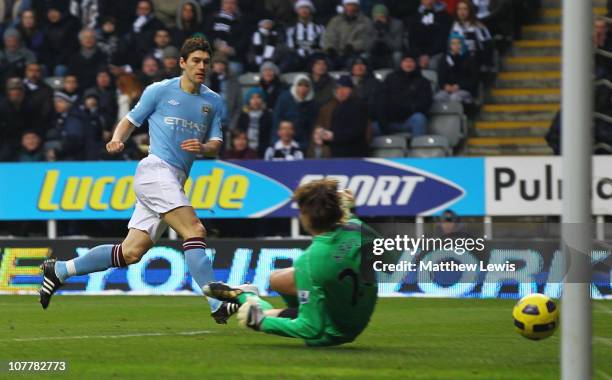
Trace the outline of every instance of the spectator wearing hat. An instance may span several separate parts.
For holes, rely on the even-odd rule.
[[[312,83],[308,76],[300,74],[295,77],[292,87],[279,97],[274,110],[273,121],[272,144],[275,143],[279,125],[282,120],[288,120],[292,122],[295,130],[295,139],[302,149],[307,149],[316,115],[316,110],[314,102],[314,92]]]
[[[321,53],[311,56],[310,72],[309,77],[313,85],[314,93],[314,100],[316,109],[318,109],[334,97],[335,80],[329,75],[328,70],[331,63],[327,57]]]
[[[260,69],[261,79],[260,77],[259,85],[265,93],[266,105],[269,110],[274,110],[278,97],[288,88],[280,79],[280,70],[274,63],[267,61],[269,62],[264,62]]]
[[[255,150],[249,147],[247,134],[244,130],[236,129],[231,131],[231,139],[230,141],[231,145],[230,149],[226,151],[223,155],[223,159],[232,159],[236,160],[253,159],[257,159],[259,158]]]
[[[440,65],[438,74],[440,89],[435,95],[434,99],[441,102],[454,101],[464,103],[472,103],[478,87],[478,67],[475,63],[475,59],[470,55],[462,35],[456,33],[452,33],[449,38],[449,45],[448,52]]]
[[[73,73],[77,78],[81,88],[88,88],[95,85],[95,78],[98,67],[101,63],[107,63],[107,56],[97,47],[96,33],[94,29],[88,28],[84,28],[79,33],[79,37],[80,49],[70,57],[68,65],[69,72]]]
[[[44,151],[42,147],[42,141],[40,137],[36,131],[32,130],[27,130],[22,133],[20,149],[16,157],[16,161],[21,162],[38,162],[45,161],[45,156]]]
[[[295,130],[292,122],[288,120],[284,120],[280,122],[278,130],[278,140],[274,145],[267,148],[265,152],[264,159],[268,161],[284,161],[303,160],[304,155],[298,143],[294,139]]]
[[[356,55],[363,53],[367,53],[371,47],[375,33],[372,21],[360,12],[359,0],[343,0],[343,4],[344,12],[332,18],[326,28],[324,39],[324,48],[335,63],[335,69],[341,69],[346,67],[349,60]]]
[[[240,115],[242,102],[240,85],[234,74],[229,70],[229,63],[226,57],[222,54],[217,54],[213,57],[212,64],[212,69],[209,76],[207,74],[207,86],[212,90],[218,93],[224,100],[226,104],[227,112],[223,121],[226,125],[235,125],[237,119]]]
[[[202,9],[197,0],[183,0],[176,9],[176,22],[174,27],[170,31],[172,38],[173,44],[177,46],[182,46],[183,42],[194,34],[200,32],[203,28],[203,20]]]
[[[353,96],[353,82],[350,76],[344,75],[337,80],[335,90],[335,97],[324,106],[319,113],[315,129],[313,133],[313,142],[309,151],[311,157],[323,158],[331,156],[335,158],[350,157],[364,157],[367,153],[368,110]],[[325,147],[329,147],[328,151]]]
[[[90,133],[86,117],[74,105],[70,96],[61,91],[54,92],[54,106],[56,114],[49,129],[47,130],[45,148],[47,160],[52,161],[60,160],[77,161],[86,159],[88,150],[94,148],[92,142],[94,134]]]
[[[393,67],[398,67],[401,57],[403,42],[403,26],[402,22],[389,16],[389,12],[387,8],[384,4],[376,4],[372,10],[372,17],[374,24],[375,35],[369,55],[373,69],[377,69]]]
[[[451,25],[451,18],[445,10],[436,9],[435,4],[435,0],[421,0],[421,4],[418,9],[418,12],[408,19],[407,29],[409,37],[410,49],[417,53],[419,57],[418,63],[421,68],[437,70],[438,65],[446,50],[448,36]]]
[[[120,47],[123,47],[123,50],[126,50],[125,45],[120,42],[120,37],[117,29],[116,20],[112,17],[105,17],[101,19],[100,26],[96,31],[96,39],[98,48],[107,56],[107,65],[123,59],[119,57],[120,53]]]
[[[168,46],[163,50],[162,57],[162,76],[164,79],[168,79],[176,77],[181,75],[181,70],[178,64],[178,61],[180,53],[176,47],[172,46]]]
[[[31,117],[35,112],[28,108],[25,99],[25,92],[20,78],[15,77],[7,80],[6,85],[6,98],[0,101],[0,161],[10,161],[14,160],[20,144],[20,140],[22,135],[25,130],[31,128]]]
[[[298,0],[295,4],[294,8],[298,18],[297,22],[289,27],[286,32],[286,39],[287,51],[281,65],[283,71],[305,71],[309,56],[322,49],[323,43],[322,39],[325,31],[324,25],[316,24],[313,20],[313,15],[315,12],[315,8],[313,4],[310,0]]]
[[[33,10],[25,10],[21,15],[19,23],[15,27],[19,34],[24,47],[25,47],[35,54],[37,61],[41,61],[45,37],[42,29],[37,22],[36,15]]]
[[[104,118],[106,124],[103,129],[103,138],[105,141],[110,140],[110,133],[107,133],[114,127],[117,115],[117,92],[114,85],[112,75],[106,67],[100,67],[96,74],[96,85],[85,91],[94,91],[98,99],[98,111]]]
[[[404,55],[400,63],[400,68],[388,75],[383,83],[381,101],[378,116],[378,123],[373,123],[374,134],[385,133],[409,132],[414,136],[424,135],[427,131],[427,120],[426,115],[432,103],[432,92],[430,82],[423,77],[417,62],[417,55],[409,52]]]
[[[78,20],[69,14],[66,8],[59,2],[53,2],[46,11],[46,23],[44,29],[44,33],[45,39],[43,53],[43,61],[47,67],[47,70],[55,76],[64,76],[68,70],[66,66],[71,55],[79,50],[78,34],[79,30]]]
[[[257,71],[264,61],[277,61],[278,57],[278,52],[277,48],[280,41],[278,33],[274,28],[274,21],[270,19],[261,19],[258,24],[258,29],[253,33],[249,50],[247,55],[248,71]]]
[[[262,158],[269,143],[271,138],[272,123],[273,121],[272,114],[267,108],[265,102],[265,93],[260,87],[253,87],[248,90],[244,97],[244,102],[245,106],[237,121],[236,126],[232,129],[238,129],[246,132],[249,147],[257,152],[258,157]]]
[[[102,156],[104,146],[107,141],[106,138],[112,134],[113,125],[108,122],[105,115],[102,114],[99,105],[99,97],[97,91],[92,88],[85,91],[83,97],[83,104],[79,106],[79,110],[85,117],[87,123],[88,133],[91,135],[90,148],[85,154],[86,160],[99,160]]]
[[[214,49],[217,54],[223,55],[227,58],[230,71],[235,75],[239,75],[243,71],[245,60],[245,54],[248,49],[249,40],[248,27],[239,9],[238,0],[222,0],[220,9],[213,17],[208,27],[207,35],[214,46]]]
[[[48,124],[53,114],[52,106],[53,92],[52,88],[45,83],[42,79],[42,69],[40,64],[36,63],[31,63],[26,66],[25,74],[25,78],[23,81],[23,85],[25,89],[25,97],[29,108],[36,111],[31,116],[31,120],[32,124],[31,128],[38,129]]]
[[[23,76],[27,64],[36,62],[36,58],[33,52],[22,46],[19,32],[13,28],[5,30],[3,37],[4,45],[4,50],[0,50],[0,74],[3,78],[7,78],[15,76]]]
[[[360,102],[362,106],[367,108],[369,116],[371,120],[376,120],[377,116],[378,104],[380,101],[382,87],[382,83],[375,77],[369,67],[367,60],[361,57],[357,57],[351,62],[350,73],[353,84],[353,96]]]

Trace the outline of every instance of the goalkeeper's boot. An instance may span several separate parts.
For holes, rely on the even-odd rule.
[[[211,313],[211,315],[217,324],[227,324],[227,320],[234,314],[237,312],[240,306],[239,304],[231,302],[222,302],[218,309]]]
[[[47,259],[42,263],[40,267],[43,272],[43,278],[39,292],[40,298],[40,302],[44,310],[48,308],[52,295],[63,285],[55,273],[55,269],[56,259]]]
[[[236,287],[232,287],[222,282],[211,282],[203,287],[203,291],[206,296],[217,299],[223,301],[241,304],[241,303],[238,299],[239,296],[245,293],[251,293],[258,296],[259,294],[258,288],[254,285],[250,284],[244,284]]]

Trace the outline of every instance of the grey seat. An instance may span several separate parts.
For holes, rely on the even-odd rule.
[[[329,74],[334,80],[338,80],[341,76],[345,75],[349,75],[351,74],[347,71],[333,71],[329,72]]]
[[[58,76],[54,76],[52,77],[48,77],[44,79],[45,83],[48,85],[55,91],[61,90],[63,87],[63,77]]]
[[[435,94],[438,90],[438,76],[437,72],[433,70],[425,69],[426,70],[421,70],[423,77],[427,79],[430,83],[432,88],[432,92]]]
[[[467,134],[467,118],[463,112],[463,107],[461,103],[457,102],[435,102],[430,109],[429,130],[433,135],[441,135],[447,137],[451,147],[455,147]]]
[[[238,81],[241,86],[247,86],[249,87],[258,86],[261,76],[258,72],[248,72],[243,74],[238,77]]]
[[[382,69],[374,71],[374,74],[377,79],[381,81],[385,81],[384,80],[388,74],[389,74],[394,70],[390,69]]]
[[[288,73],[285,73],[281,75],[281,81],[289,85],[292,85],[294,80],[296,76],[301,75],[308,75],[308,73],[304,72],[292,72]]]
[[[371,145],[372,151],[371,155],[374,157],[384,158],[397,157],[404,157],[407,150],[407,137],[400,135],[388,135],[386,136],[379,136],[373,139]]]
[[[411,148],[409,155],[413,157],[445,157],[451,155],[451,149],[449,141],[445,136],[435,135],[425,135],[413,138],[411,142]]]

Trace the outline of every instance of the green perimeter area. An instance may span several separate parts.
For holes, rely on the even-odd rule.
[[[329,348],[307,348],[298,340],[267,335],[240,328],[234,319],[227,325],[216,325],[208,315],[208,306],[201,297],[111,296],[56,296],[46,312],[41,309],[35,296],[0,296],[0,360],[67,360],[69,369],[66,373],[43,374],[8,374],[5,361],[0,378],[149,379],[451,379],[559,379],[559,333],[544,341],[528,341],[514,332],[511,315],[513,300],[439,299],[407,298],[381,299],[368,329],[352,344]],[[594,379],[612,379],[612,301],[594,301]],[[275,305],[282,305],[280,298],[271,298]]]

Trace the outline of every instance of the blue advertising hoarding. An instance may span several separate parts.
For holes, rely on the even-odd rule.
[[[485,215],[484,158],[404,159],[373,159],[315,160],[272,162],[256,160],[244,161],[196,161],[185,185],[185,192],[200,218],[233,218],[292,217],[297,215],[297,210],[291,201],[291,194],[300,184],[326,177],[336,178],[342,187],[349,187],[355,195],[358,214],[365,216],[403,216],[436,214],[446,208],[451,208],[461,215]],[[67,162],[63,163],[34,163],[0,164],[0,220],[130,219],[136,199],[133,189],[133,177],[137,162]]]

